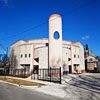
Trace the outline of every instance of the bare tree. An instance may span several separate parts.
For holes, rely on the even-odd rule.
[[[10,68],[16,68],[18,64],[16,56],[14,52],[14,49],[12,48],[10,56]]]

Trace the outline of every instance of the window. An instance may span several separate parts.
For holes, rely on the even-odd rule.
[[[39,66],[38,65],[34,65],[34,71],[33,69],[34,74],[38,74],[39,70]]]
[[[74,58],[76,58],[76,55],[74,53]]]
[[[76,71],[76,64],[74,64],[74,71]]]
[[[46,43],[46,46],[48,46],[48,43]]]
[[[91,59],[90,57],[89,61],[93,61],[92,57]]]
[[[25,59],[27,56],[27,54],[25,54]]]
[[[29,59],[31,56],[31,54],[29,54]]]
[[[68,61],[72,60],[70,59],[72,58],[68,58]]]
[[[58,31],[54,32],[54,39],[59,39],[59,37],[60,37],[58,32],[56,32]]]
[[[35,61],[39,63],[39,58],[34,58]]]
[[[20,57],[22,58],[23,57],[22,53]]]

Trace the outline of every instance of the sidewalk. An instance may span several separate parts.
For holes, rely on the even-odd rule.
[[[29,78],[27,78],[23,79],[25,78],[20,78],[7,76],[8,78],[12,78],[17,79],[24,80],[32,82],[36,82],[41,83],[46,85],[42,86],[27,86],[21,85],[20,88],[28,89],[34,91],[34,90],[40,92],[53,96],[61,98],[65,98],[68,91],[69,91],[69,89],[66,93],[65,88],[67,88],[67,85],[64,83],[68,82],[67,83],[73,79],[78,77],[78,75],[74,74],[76,75],[68,74],[67,76],[63,76],[62,79],[62,84],[50,82],[43,81],[37,80],[32,80]]]
[[[86,79],[86,82],[84,78],[84,81],[80,81],[80,77],[78,76],[82,75],[86,78],[87,77],[88,79],[88,75],[93,75],[94,77],[94,75],[90,73],[87,73],[83,74],[68,74],[67,76],[63,76],[62,79],[63,83],[61,84],[54,83],[50,82],[41,81],[37,80],[30,80],[28,77],[27,79],[17,78],[16,79],[26,80],[28,81],[37,82],[45,84],[45,86],[27,86],[21,85],[17,87],[25,89],[28,90],[26,89],[33,91],[37,91],[38,93],[41,92],[51,96],[56,96],[54,97],[60,98],[64,100],[91,100],[89,99],[94,100],[100,100],[98,92],[96,89],[92,91],[91,84],[91,83],[90,81],[90,86],[88,86],[89,82],[88,83]],[[67,80],[69,79],[71,80],[66,82],[66,80]],[[15,77],[11,77],[9,78],[14,78],[15,80]],[[84,82],[86,83],[88,84],[84,84]],[[97,88],[94,86],[93,86],[93,87]],[[98,76],[100,79],[99,75]],[[91,79],[89,80],[91,81]],[[85,75],[87,76],[84,76]],[[75,79],[76,78],[78,79]],[[71,81],[72,80],[74,81]],[[99,80],[98,81],[99,83]]]
[[[62,78],[62,82],[65,83],[63,82],[67,83],[76,78],[79,77],[79,74],[67,74],[69,75],[64,75]]]
[[[42,82],[43,84],[47,84],[45,86],[37,87],[24,86],[21,88],[29,89],[33,91],[35,90],[36,91],[44,93],[50,95],[55,96],[60,98],[64,98],[62,99],[66,98],[66,94],[68,97],[67,93],[71,94],[71,91],[69,89],[69,85],[65,84],[76,78],[80,76],[76,74],[69,74],[62,77],[62,84],[49,82],[40,81],[36,80],[38,81],[34,80],[31,81]]]
[[[20,85],[20,86],[15,84],[13,85],[20,87],[21,88],[28,89],[32,91],[36,91],[40,92],[53,96],[61,98],[64,98],[66,94],[66,93],[63,88],[64,88],[64,85],[62,84],[50,82],[43,81],[37,80],[32,80],[28,78],[20,78],[7,76],[7,78],[11,78],[15,79],[24,80],[32,82],[35,82],[45,84],[44,86],[28,86]],[[9,82],[1,81],[9,84],[13,84],[11,83],[7,83]]]

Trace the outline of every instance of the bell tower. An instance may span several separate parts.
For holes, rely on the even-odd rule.
[[[49,19],[49,69],[50,67],[53,68],[57,68],[61,67],[62,69],[62,20],[61,16],[57,14],[54,14],[50,16]]]

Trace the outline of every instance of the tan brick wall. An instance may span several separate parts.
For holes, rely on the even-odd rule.
[[[95,70],[93,69],[98,67],[96,67],[97,65],[97,63],[95,62],[88,62],[87,65],[87,69],[90,70]]]

